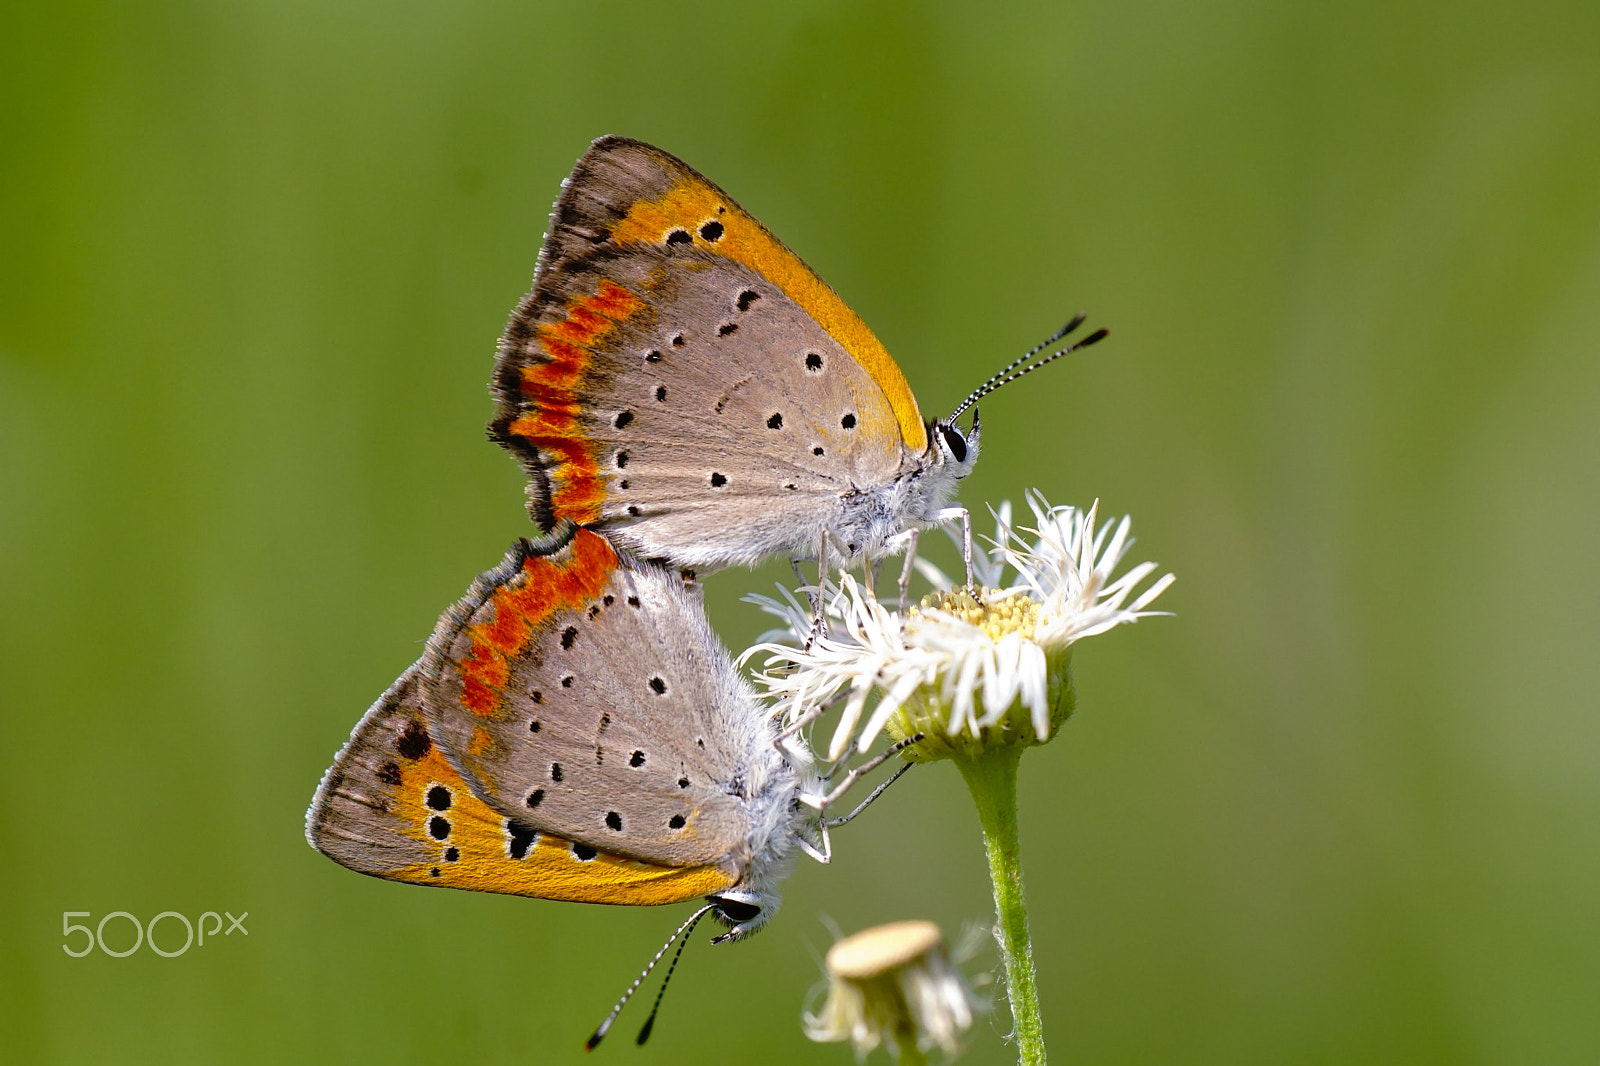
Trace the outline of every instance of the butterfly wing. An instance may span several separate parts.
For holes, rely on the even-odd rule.
[[[563,839],[508,817],[478,799],[428,734],[418,664],[407,670],[368,711],[322,781],[307,816],[306,835],[312,846],[346,867],[369,875],[411,883],[573,901],[644,905],[676,902],[726,888],[733,880],[720,867],[673,867],[643,863]]]
[[[515,312],[502,343],[495,381],[500,408],[490,434],[522,458],[532,481],[534,514],[546,527],[562,517],[602,525],[622,544],[644,556],[695,568],[753,562],[776,551],[812,547],[852,486],[886,486],[927,447],[925,429],[904,377],[869,329],[810,269],[722,191],[666,152],[623,138],[603,138],[580,160],[556,206],[532,291]]]
[[[446,616],[430,644],[425,680],[430,731],[472,788],[499,812],[550,834],[650,864],[678,867],[720,867],[737,877],[747,868],[758,796],[793,793],[794,777],[772,746],[774,731],[708,626],[696,592],[670,571],[648,564],[625,565],[602,535],[579,529],[565,544],[551,551],[521,543],[499,568],[484,575],[460,605]]]

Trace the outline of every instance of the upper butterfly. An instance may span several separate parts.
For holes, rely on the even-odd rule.
[[[771,555],[827,553],[826,534],[849,560],[876,559],[903,546],[904,535],[965,513],[946,505],[978,456],[977,410],[967,435],[946,420],[924,422],[903,373],[863,321],[802,261],[725,193],[677,158],[642,142],[610,136],[595,141],[563,185],[528,296],[516,308],[500,346],[493,386],[499,405],[489,435],[520,458],[530,478],[530,512],[546,530],[563,517],[596,529],[638,555],[692,570],[755,563]]]

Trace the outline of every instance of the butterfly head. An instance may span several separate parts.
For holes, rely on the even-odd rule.
[[[964,433],[958,426],[955,418],[936,419],[928,423],[928,446],[921,459],[912,490],[914,501],[907,509],[913,516],[928,520],[955,496],[958,482],[969,474],[974,467],[979,451],[981,426],[975,406],[970,426]]]
[[[763,928],[781,905],[781,896],[775,890],[735,888],[706,897],[712,908],[712,917],[727,927],[727,931],[714,938],[712,943],[722,943],[744,939]]]
[[[947,469],[952,479],[959,480],[971,472],[979,451],[981,428],[978,409],[974,404],[970,428],[964,434],[958,426],[956,418],[933,420],[929,425],[928,435],[930,439],[934,467]]]

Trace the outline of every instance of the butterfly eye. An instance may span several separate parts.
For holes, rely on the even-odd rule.
[[[967,455],[967,443],[959,432],[949,426],[939,426],[944,441],[956,462],[961,463],[965,462]]]
[[[761,914],[761,907],[755,904],[720,896],[709,897],[716,907],[718,915],[735,925],[750,921]]]

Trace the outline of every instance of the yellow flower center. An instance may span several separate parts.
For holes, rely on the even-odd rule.
[[[958,589],[931,593],[910,609],[909,615],[916,616],[925,610],[936,610],[957,618],[977,628],[991,640],[997,641],[1007,634],[1016,633],[1026,640],[1033,640],[1039,614],[1039,604],[1024,593],[1013,593],[1000,599],[998,590],[980,588],[975,598],[968,589]]]

